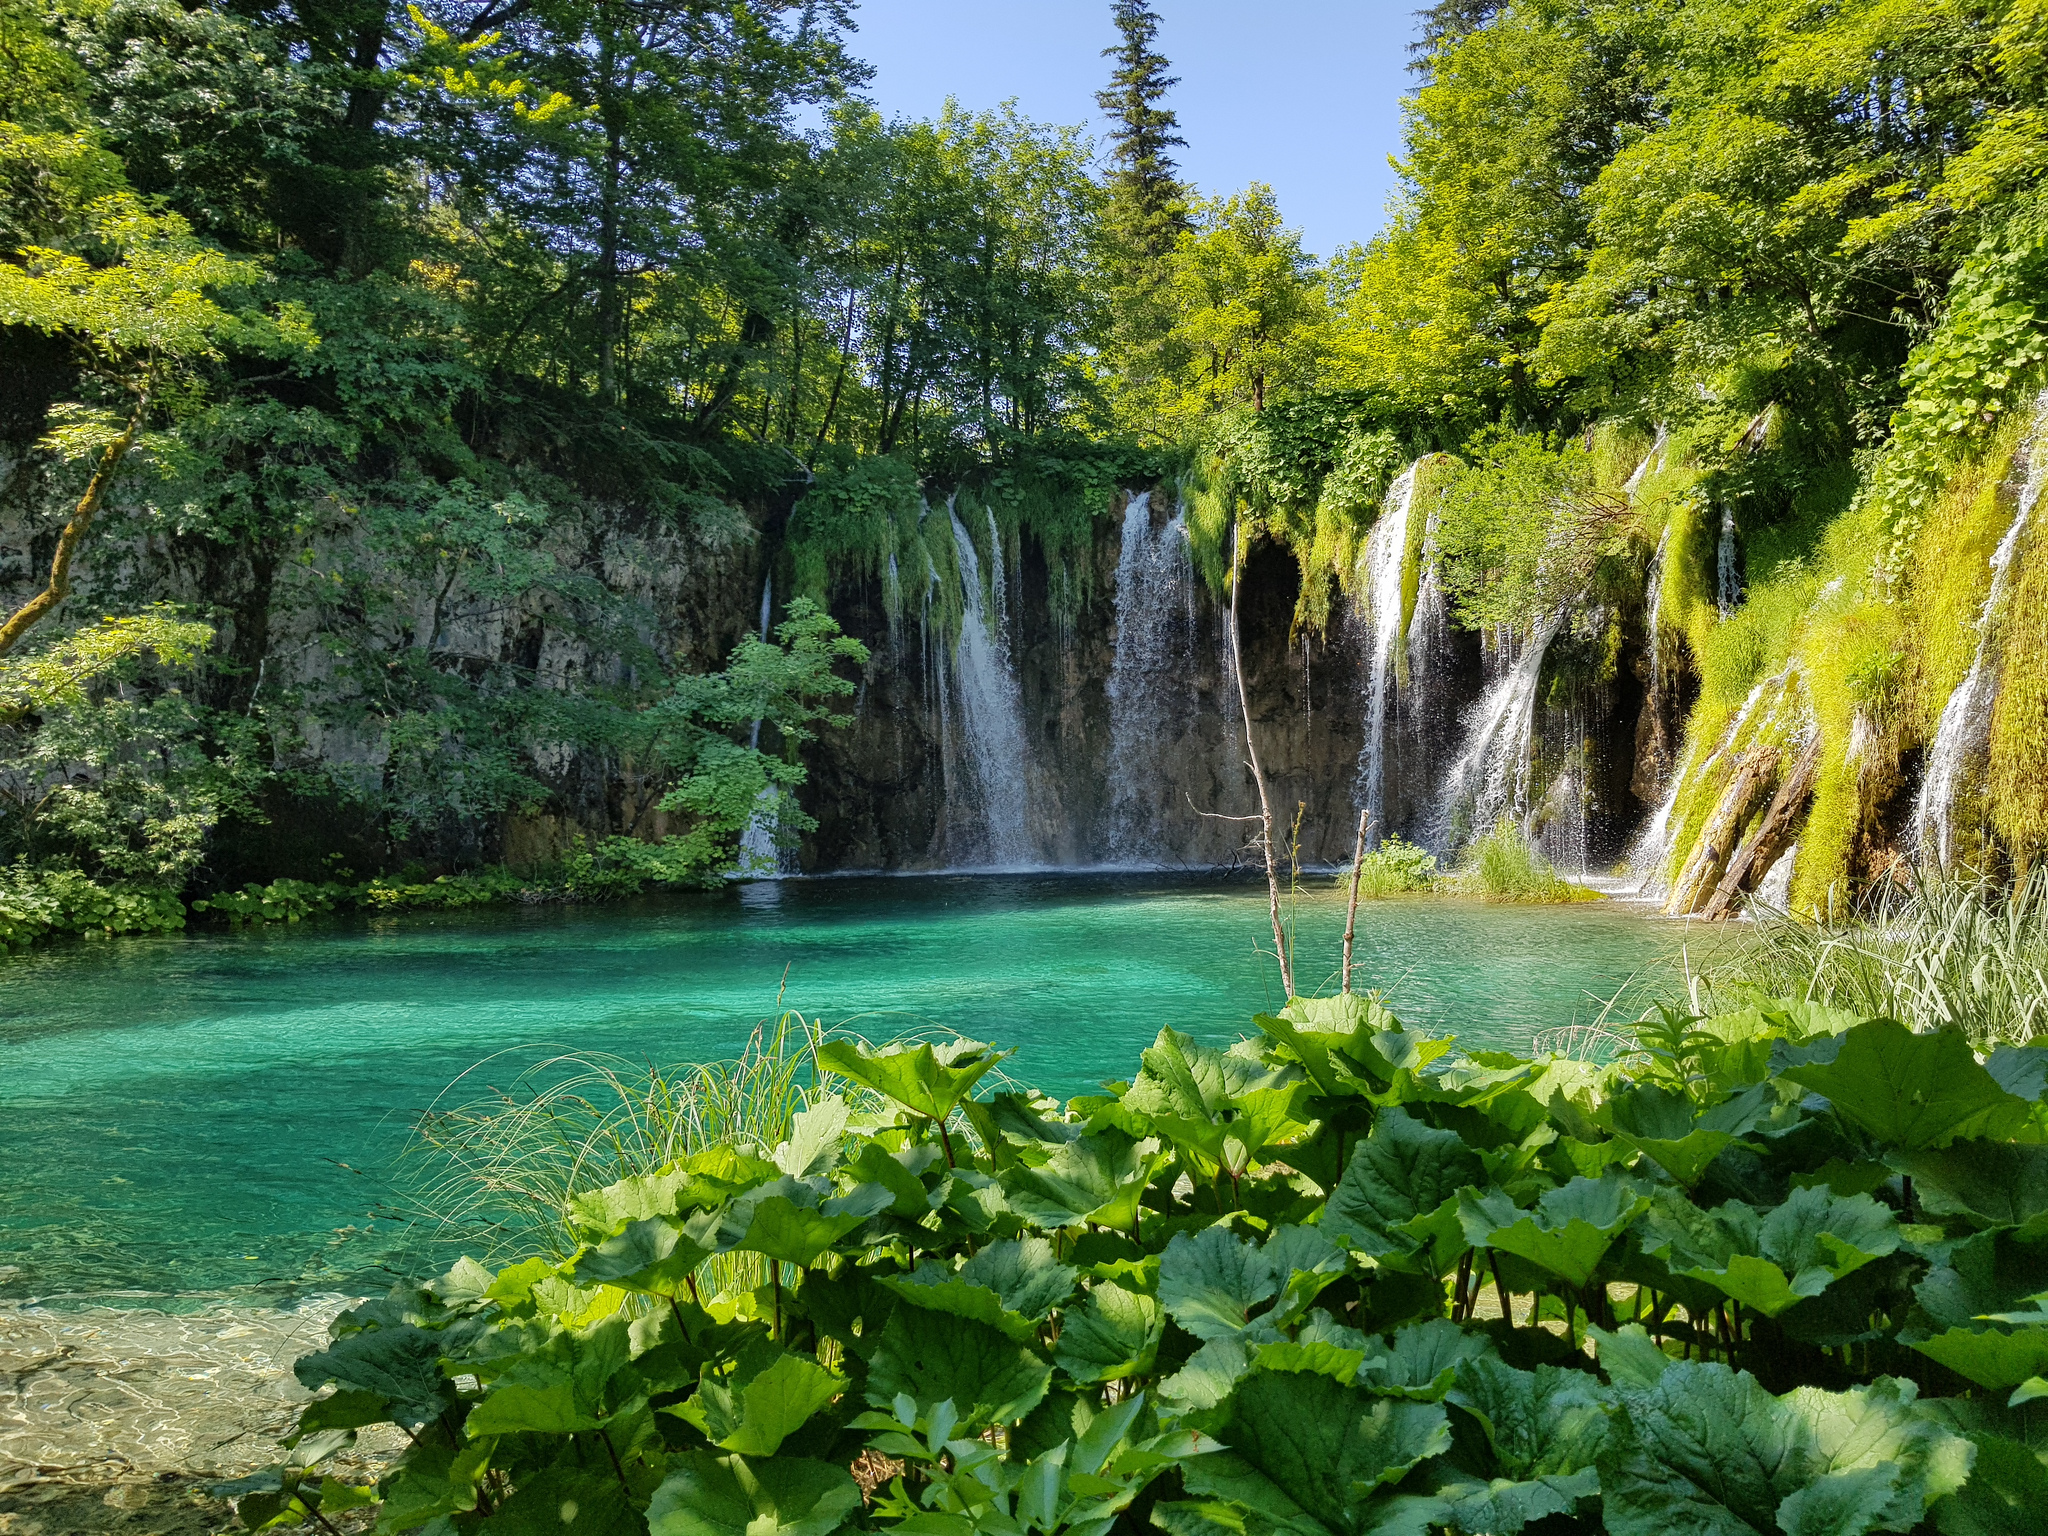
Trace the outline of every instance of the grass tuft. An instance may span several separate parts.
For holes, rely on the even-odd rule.
[[[2048,1037],[2048,869],[2039,869],[2015,887],[1973,875],[1948,876],[1927,872],[1886,888],[1874,908],[1849,920],[1819,921],[1781,913],[1759,912],[1752,943],[1730,948],[1724,961],[1707,967],[1701,978],[1715,1005],[1780,997],[1823,1003],[1867,1017],[1893,1017],[1917,1031],[1960,1029],[1978,1050]]]

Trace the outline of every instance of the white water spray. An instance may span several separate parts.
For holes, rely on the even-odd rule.
[[[1562,609],[1544,618],[1516,661],[1485,691],[1469,716],[1465,748],[1446,775],[1439,790],[1434,837],[1439,849],[1447,852],[1492,828],[1502,817],[1526,817],[1535,708],[1544,656],[1566,617]]]
[[[2048,477],[2048,393],[2036,404],[2036,417],[2024,451],[2028,468],[2013,519],[1991,559],[1992,581],[1976,620],[1978,639],[1970,670],[1946,702],[1927,759],[1913,822],[1914,838],[1922,858],[1946,868],[1957,854],[1957,808],[1968,783],[1980,769],[1988,748],[1991,716],[1998,685],[1997,638],[2002,625],[2015,554]]]
[[[740,862],[736,874],[743,877],[766,878],[782,873],[782,852],[778,847],[774,836],[779,813],[780,790],[770,783],[759,791],[739,845]],[[769,638],[773,603],[772,570],[765,579],[759,608],[758,635],[765,643]],[[762,722],[758,717],[751,723],[749,746],[758,751]]]
[[[1116,584],[1116,642],[1108,684],[1110,735],[1103,863],[1149,868],[1176,862],[1165,822],[1167,807],[1158,803],[1159,753],[1184,730],[1195,709],[1193,638],[1193,571],[1185,517],[1181,511],[1155,532],[1150,493],[1139,493],[1126,506]]]
[[[1739,603],[1742,595],[1738,559],[1737,535],[1732,506],[1725,506],[1722,511],[1717,558],[1717,607],[1720,617],[1727,618]]]
[[[1389,487],[1363,553],[1367,615],[1371,624],[1371,645],[1366,674],[1365,732],[1359,759],[1360,797],[1369,818],[1369,838],[1376,847],[1387,831],[1385,788],[1389,707],[1396,689],[1396,666],[1405,637],[1402,621],[1404,564],[1418,463],[1410,465]]]
[[[947,854],[952,864],[1001,869],[1030,868],[1040,863],[1028,830],[1026,748],[1020,688],[1011,663],[999,592],[994,595],[998,612],[990,613],[975,545],[949,500],[948,509],[961,571],[964,613],[952,667],[966,768],[973,785],[973,806],[955,805],[949,781],[947,801]]]

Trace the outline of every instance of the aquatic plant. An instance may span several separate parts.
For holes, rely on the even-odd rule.
[[[380,1531],[906,1532],[1291,1531],[1522,1532],[1812,1531],[2009,1530],[2048,1494],[2040,1444],[2048,1339],[2043,1054],[2006,1046],[1980,1062],[1963,1039],[1801,1002],[1651,1019],[1615,1062],[1467,1054],[1407,1029],[1373,999],[1295,1000],[1227,1051],[1164,1029],[1131,1079],[1061,1105],[1029,1091],[986,1091],[1003,1053],[971,1040],[872,1049],[849,1039],[812,1045],[822,1087],[776,1141],[676,1139],[678,1155],[651,1171],[568,1192],[566,1242],[495,1271],[473,1261],[344,1313],[296,1374],[321,1395],[301,1412],[280,1467],[230,1487],[245,1527],[280,1527],[373,1495],[320,1470],[366,1424],[397,1423],[412,1442],[378,1489]],[[706,1265],[743,1254],[761,1267],[753,1290],[709,1295]]]
[[[1705,984],[1724,1000],[1755,996],[1788,996],[1864,1014],[1899,1019],[1918,1031],[1945,1029],[1961,1032],[1980,1050],[2048,1037],[2048,869],[2039,869],[2014,887],[1974,874],[1927,870],[1882,888],[1869,911],[1817,921],[1767,910],[1757,912],[1752,943],[1731,945],[1702,971]]]
[[[410,1202],[422,1218],[454,1240],[481,1245],[486,1258],[510,1249],[537,1248],[560,1257],[574,1250],[576,1239],[568,1210],[574,1192],[656,1172],[678,1160],[722,1143],[775,1147],[788,1137],[794,1116],[812,1105],[819,1093],[816,1051],[826,1032],[794,1011],[758,1023],[735,1058],[665,1067],[608,1055],[575,1053],[547,1058],[523,1068],[506,1088],[487,1087],[465,1098],[490,1061],[466,1073],[420,1118],[405,1160],[413,1172]]]
[[[1450,877],[1451,889],[1491,900],[1525,902],[1571,902],[1600,899],[1596,893],[1561,877],[1512,821],[1504,819],[1470,845],[1464,864]]]

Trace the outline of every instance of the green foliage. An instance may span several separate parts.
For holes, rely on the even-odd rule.
[[[806,1060],[874,1091],[857,1109],[820,1086],[798,1112],[715,1125],[605,1116],[633,1140],[635,1172],[567,1148],[547,1193],[564,1220],[547,1252],[494,1272],[473,1262],[342,1315],[299,1379],[338,1390],[304,1409],[282,1467],[232,1489],[251,1528],[332,1496],[317,1466],[374,1421],[406,1426],[413,1442],[380,1485],[380,1530],[490,1530],[537,1506],[664,1532],[1064,1532],[1095,1536],[1137,1519],[1175,1536],[1525,1530],[1871,1532],[1990,1530],[2038,1480],[2029,1380],[2048,1362],[2048,1174],[2034,1168],[2048,1074],[1896,1026],[1784,1003],[1725,1017],[1664,1020],[1615,1064],[1463,1053],[1412,1034],[1376,1003],[1349,998],[1292,1002],[1259,1041],[1216,1052],[1166,1030],[1133,1079],[1064,1105],[1014,1091],[965,1098],[994,1057],[976,1043],[883,1051],[811,1037]],[[1899,1097],[1900,1074],[1938,1086],[1941,1125]],[[1245,1149],[1218,1161],[1202,1153],[1218,1127]],[[1668,1088],[1673,1032],[1684,1035],[1681,1089]],[[1676,1179],[1671,1148],[1712,1139]]]
[[[1703,978],[1716,995],[1733,1002],[1756,996],[1797,996],[1832,1007],[1900,1020],[1918,1031],[1956,1031],[1982,1051],[2003,1043],[2019,1045],[2048,1033],[2048,872],[2037,870],[2013,889],[1977,876],[1923,873],[1909,885],[1887,885],[1866,910],[1813,919],[1784,914],[1760,914],[1751,940],[1705,968]]]
[[[1597,486],[1591,452],[1576,442],[1559,445],[1535,435],[1500,431],[1481,434],[1467,448],[1470,466],[1443,475],[1435,503],[1440,575],[1466,627],[1511,626],[1528,630],[1561,608],[1581,601],[1600,560],[1623,552],[1629,501]]]
[[[1388,837],[1376,848],[1367,853],[1360,863],[1358,888],[1361,898],[1374,898],[1435,890],[1438,880],[1436,855],[1406,842],[1396,835]],[[1339,876],[1339,883],[1348,887],[1350,875]]]
[[[1600,899],[1597,893],[1561,877],[1511,820],[1504,820],[1469,846],[1466,863],[1451,879],[1455,889],[1495,901],[1528,902],[1574,902]]]

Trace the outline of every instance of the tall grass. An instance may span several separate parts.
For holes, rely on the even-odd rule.
[[[1469,847],[1466,862],[1453,878],[1458,891],[1493,901],[1563,903],[1598,899],[1597,894],[1559,876],[1546,858],[1527,840],[1511,820],[1504,819]]]
[[[1865,1016],[1893,1017],[1917,1030],[1960,1029],[1979,1050],[2000,1043],[2019,1044],[2048,1035],[2048,868],[2041,868],[2013,887],[1979,877],[1923,872],[1887,888],[1872,908],[1852,919],[1819,922],[1768,911],[1758,912],[1750,945],[1732,946],[1703,972],[1705,989],[1725,1000],[1786,997],[1826,1003]]]
[[[504,1089],[492,1087],[461,1097],[503,1053],[464,1073],[420,1119],[407,1155],[415,1210],[442,1237],[480,1249],[482,1258],[542,1252],[565,1258],[576,1245],[563,1216],[570,1195],[654,1171],[706,1147],[727,1143],[771,1150],[789,1137],[794,1116],[823,1098],[815,1054],[827,1031],[793,1011],[757,1024],[741,1053],[730,1060],[665,1067],[599,1054],[563,1054],[530,1064]],[[749,1289],[767,1279],[757,1255],[727,1255],[711,1261],[706,1278],[715,1293]]]

